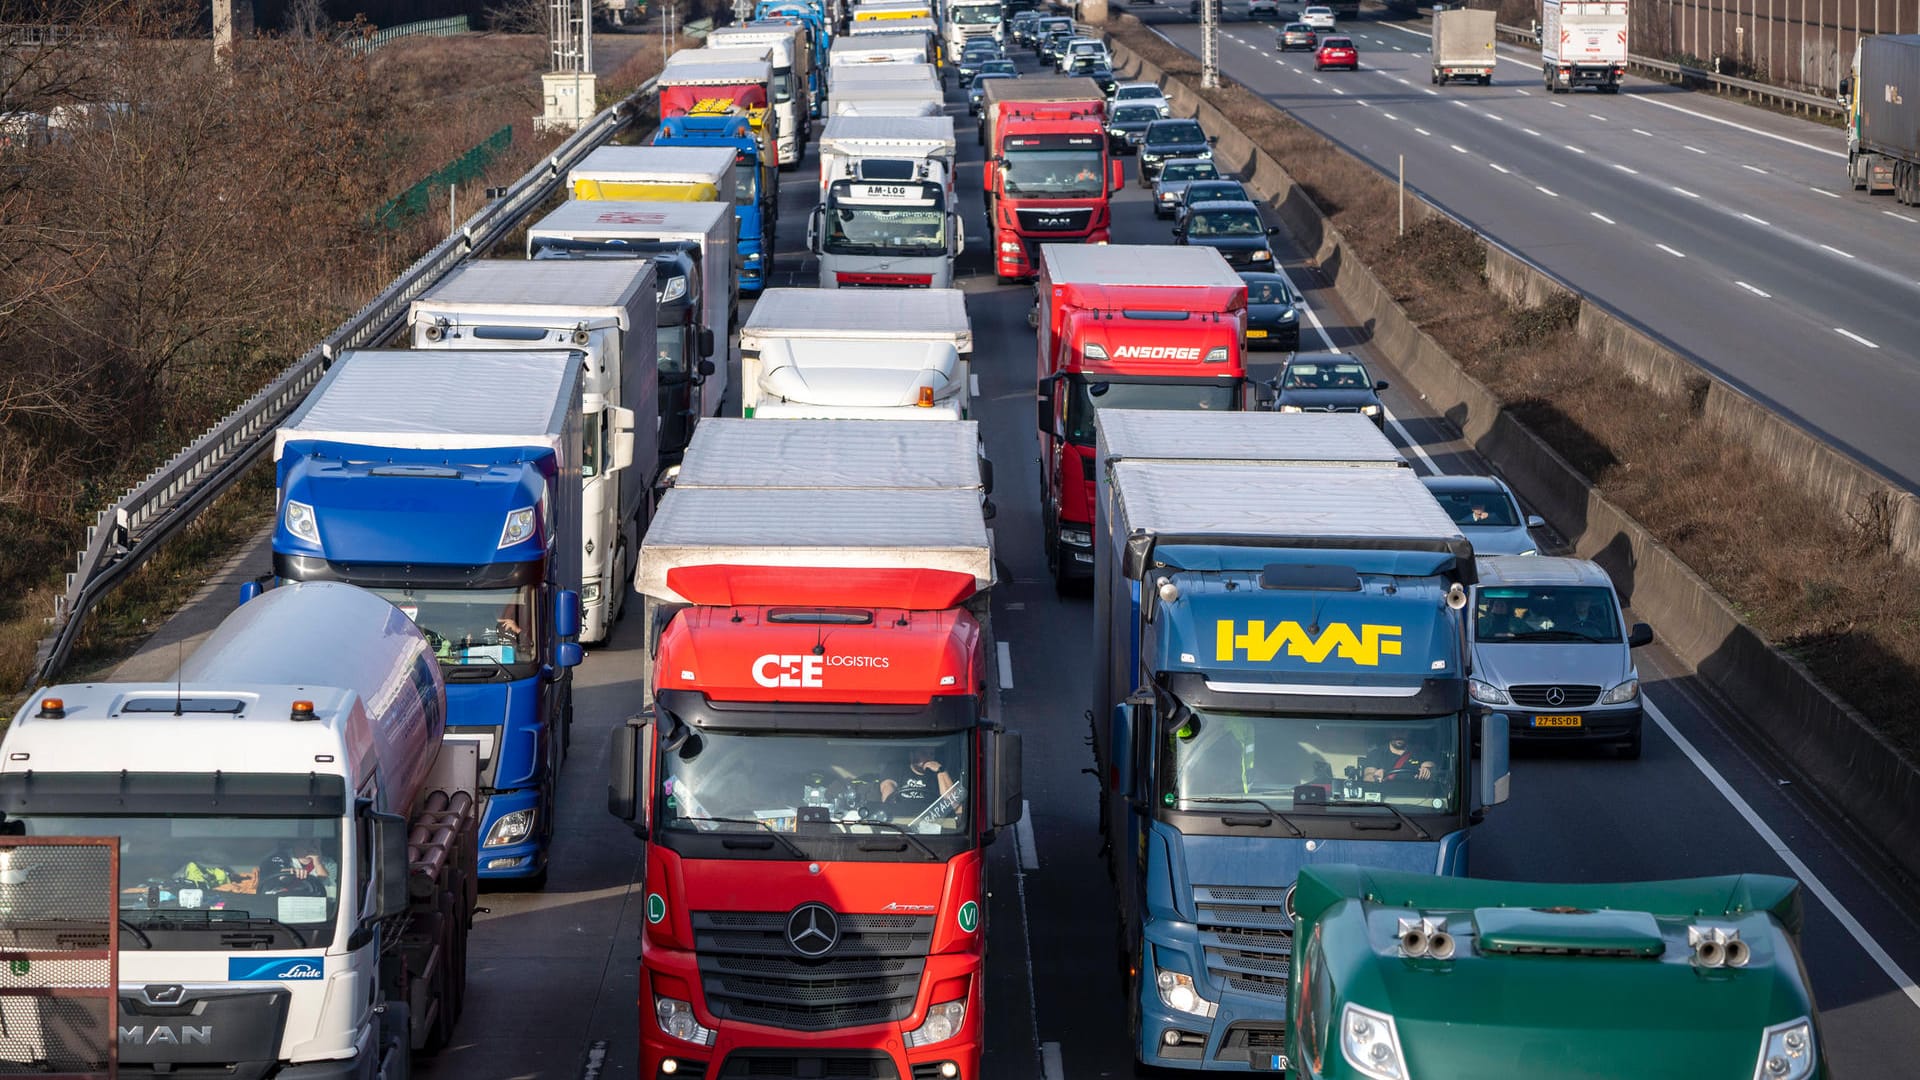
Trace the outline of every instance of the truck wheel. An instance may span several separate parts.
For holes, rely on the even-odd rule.
[[[1479,77],[1479,84],[1482,86],[1490,86],[1492,82],[1492,74],[1484,74]]]
[[[1435,85],[1439,85],[1441,82],[1440,74],[1436,71],[1430,73],[1430,84]]]
[[[399,1001],[388,1001],[383,1004],[380,1022],[381,1051],[377,1067],[379,1080],[411,1080],[411,1053],[410,1012],[407,1003]]]
[[[614,562],[616,571],[614,580],[616,592],[609,602],[611,609],[607,620],[610,624],[623,619],[626,612],[625,601],[626,595],[631,587],[631,570],[628,565],[628,546],[623,538],[617,545]],[[611,637],[610,626],[607,637]]]

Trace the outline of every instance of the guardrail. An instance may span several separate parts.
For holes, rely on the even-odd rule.
[[[601,113],[416,262],[348,321],[284,370],[261,390],[97,516],[63,595],[56,598],[49,636],[39,644],[33,683],[49,682],[68,658],[86,614],[123,579],[236,480],[271,443],[274,429],[303,399],[341,352],[379,343],[400,328],[411,302],[472,253],[486,250],[517,227],[521,219],[543,203],[580,159],[627,129],[642,115],[642,104],[656,89],[657,77]]]
[[[357,54],[367,53],[397,39],[413,36],[448,36],[465,33],[470,30],[469,16],[460,16],[412,22],[378,30],[368,36],[352,38],[345,42],[346,48]]]
[[[1629,66],[1657,74],[1678,85],[1712,87],[1716,92],[1742,94],[1748,98],[1768,101],[1801,113],[1839,118],[1845,115],[1845,109],[1834,99],[1761,82],[1721,74],[1707,69],[1629,54]],[[1537,47],[1540,41],[1532,28],[1498,24],[1496,32],[1512,41]]]

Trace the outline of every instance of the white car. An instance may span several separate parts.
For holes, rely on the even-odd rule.
[[[1279,17],[1279,0],[1250,0],[1248,7],[1249,18],[1264,15]]]
[[[1093,56],[1109,67],[1112,66],[1111,56],[1104,41],[1090,38],[1073,38],[1055,57],[1056,68],[1057,72],[1065,72],[1075,60],[1085,56]]]
[[[1334,30],[1335,18],[1331,8],[1324,6],[1309,6],[1304,9],[1301,15],[1301,20],[1316,31],[1323,32]]]
[[[1125,104],[1150,104],[1157,107],[1162,118],[1171,117],[1171,106],[1158,85],[1151,83],[1122,83],[1117,86],[1109,100],[1109,109]]]

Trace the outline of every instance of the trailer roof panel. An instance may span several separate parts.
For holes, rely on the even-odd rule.
[[[593,260],[547,261],[494,259],[461,264],[413,304],[414,311],[448,305],[538,306],[577,311],[588,308],[606,308],[625,314],[637,294],[651,295],[653,267],[649,260]]]
[[[1370,419],[1357,414],[1285,414],[1263,411],[1204,413],[1114,409],[1100,411],[1097,436],[1101,461],[1136,460],[1186,461],[1256,465],[1332,465],[1399,468],[1409,463]]]
[[[839,147],[898,146],[918,147],[937,146],[950,155],[957,149],[952,116],[903,117],[842,115],[830,118],[819,140],[821,152],[829,152]]]
[[[882,294],[862,290],[779,288],[765,290],[742,329],[743,348],[751,335],[786,337],[838,338],[877,337],[918,340],[928,339],[951,340],[962,353],[972,349],[972,334],[963,293],[958,289],[888,290],[884,304],[878,300]]]
[[[1272,538],[1277,547],[1289,539],[1304,541],[1347,539],[1376,544],[1396,540],[1440,541],[1466,548],[1466,538],[1411,469],[1365,469],[1143,461],[1120,461],[1110,469],[1126,535],[1145,528],[1169,540]]]
[[[349,350],[337,360],[312,393],[276,433],[276,460],[288,441],[311,439],[416,449],[467,449],[511,446],[530,441],[545,444],[565,431],[567,404],[556,404],[566,384],[579,378],[582,354],[568,350],[392,350]]]
[[[647,178],[674,175],[709,177],[723,174],[732,168],[736,151],[724,146],[648,146],[604,146],[592,151],[569,171],[569,182],[578,179],[608,179]]]
[[[813,419],[805,420],[710,418],[699,423],[675,482],[675,490],[698,488],[747,488],[931,490],[963,489],[977,493],[982,486],[978,456],[979,432],[975,421],[908,422],[895,420]]]
[[[731,222],[735,212],[730,205],[717,202],[679,202],[584,200],[564,201],[530,228],[531,235],[569,239],[586,239],[607,236],[626,236],[636,234],[708,234],[722,221]]]
[[[1244,288],[1246,282],[1234,272],[1218,250],[1206,246],[1043,244],[1041,249],[1045,272],[1052,282],[1106,286],[1227,287]]]

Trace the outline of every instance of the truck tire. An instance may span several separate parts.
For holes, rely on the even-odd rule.
[[[1493,78],[1491,74],[1484,74],[1479,77],[1479,84],[1482,86],[1491,86]]]
[[[400,1001],[386,1001],[382,1007],[379,1032],[380,1045],[379,1060],[376,1069],[379,1080],[411,1080],[411,1018],[408,1004]]]

